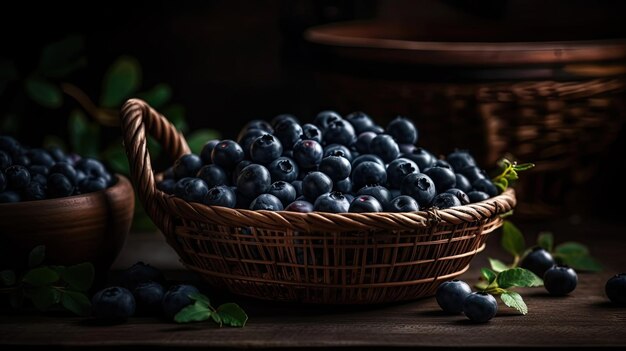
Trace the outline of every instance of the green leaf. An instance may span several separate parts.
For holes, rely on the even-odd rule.
[[[485,291],[488,287],[489,284],[488,283],[484,281],[481,281],[477,283],[473,286],[478,290],[481,291]]]
[[[121,139],[116,141],[110,144],[104,152],[103,155],[104,160],[106,161],[108,165],[114,172],[119,173],[126,175],[130,174],[129,162],[125,152],[123,148]]]
[[[85,263],[81,263],[76,265],[70,266],[63,270],[61,274],[61,278],[68,283],[71,288],[80,291],[86,291],[92,286],[94,279],[95,272],[94,267],[91,263],[87,262]]]
[[[41,286],[34,289],[29,289],[25,291],[25,296],[31,300],[36,308],[41,311],[45,311],[60,301],[60,295],[59,291],[54,288],[50,286]]]
[[[221,317],[217,313],[213,313],[212,312],[211,317],[215,323],[217,323],[221,328],[223,325],[223,323]]]
[[[84,114],[81,110],[74,110],[70,115],[68,122],[68,126],[70,143],[74,151],[84,157],[97,157],[99,150],[100,128],[99,124],[95,122],[89,122]]]
[[[518,164],[513,166],[513,169],[517,171],[524,171],[532,168],[535,167],[535,164],[531,163],[526,163],[522,164]]]
[[[45,258],[46,248],[45,250],[45,245],[38,245],[30,251],[28,259],[28,264],[30,268],[38,266],[42,264]]]
[[[481,274],[484,279],[490,284],[497,278],[497,273],[488,268],[481,268]]]
[[[505,293],[507,290],[501,288],[497,286],[492,286],[489,286],[485,289],[483,291],[490,294],[495,295],[499,295]]]
[[[162,111],[163,115],[181,132],[186,133],[188,129],[187,123],[185,119],[185,114],[186,112],[184,106],[177,104],[172,104],[163,108]]]
[[[536,287],[544,285],[542,279],[530,271],[523,268],[513,268],[499,273],[497,279],[498,286],[504,289],[507,289],[514,286],[519,287]]]
[[[553,234],[550,232],[541,232],[538,237],[537,242],[539,246],[549,252],[552,252],[553,248],[554,242]]]
[[[16,275],[14,271],[10,270],[2,270],[4,271],[0,271],[0,283],[1,281],[4,286],[11,286],[15,285],[16,281]]]
[[[176,314],[174,318],[175,322],[179,323],[183,323],[198,322],[208,320],[213,312],[206,306],[203,303],[198,302],[187,306],[182,309]]]
[[[219,133],[213,130],[207,129],[202,129],[194,132],[187,138],[187,141],[192,153],[199,154],[207,141],[214,139],[219,139]]]
[[[24,81],[24,87],[27,94],[30,98],[39,104],[47,108],[59,108],[63,102],[63,96],[61,90],[57,86],[42,78],[30,77]]]
[[[122,56],[116,60],[106,72],[103,82],[103,88],[100,101],[102,106],[110,108],[115,108],[120,106],[124,100],[130,97],[137,90],[140,85],[141,79],[141,68],[139,63],[134,57]]]
[[[16,67],[14,62],[4,58],[0,58],[0,82],[3,82],[15,80],[18,78],[18,71]]]
[[[61,302],[63,307],[68,310],[79,316],[89,316],[91,313],[91,304],[88,297],[84,293],[68,290],[67,290],[62,293]]]
[[[248,319],[248,317],[241,307],[234,303],[227,303],[220,305],[217,309],[217,313],[220,317],[223,323],[230,326],[237,327],[244,327]]]
[[[46,76],[57,78],[65,76],[73,71],[86,65],[86,60],[83,55],[84,47],[84,37],[75,35],[76,36],[69,36],[59,41],[53,42],[43,48],[39,64],[39,70]]]
[[[501,243],[504,249],[511,254],[518,257],[522,255],[524,251],[525,247],[525,241],[523,236],[521,232],[512,222],[508,221],[504,221],[503,226],[503,234]]]
[[[528,314],[528,308],[524,301],[522,297],[519,293],[512,291],[506,291],[501,294],[500,297],[504,304],[507,306],[514,308],[524,315]]]
[[[188,295],[190,299],[191,299],[196,302],[198,302],[208,307],[208,306],[212,305],[210,303],[210,299],[205,295],[201,293],[197,292],[196,292]]]
[[[170,86],[166,84],[162,83],[156,85],[150,90],[137,94],[138,97],[144,100],[154,108],[157,109],[161,107],[170,100],[172,94],[172,90]]]
[[[34,268],[27,272],[22,279],[23,282],[29,284],[33,286],[42,286],[51,284],[59,280],[59,275],[53,270],[48,267],[44,266],[40,267]]]
[[[598,272],[604,270],[601,264],[589,255],[584,255],[582,256],[561,256],[557,257],[562,261],[562,263],[578,271]]]
[[[493,184],[499,188],[502,192],[505,191],[508,187],[508,180],[505,178],[501,178],[493,182]]]
[[[491,268],[494,272],[499,273],[510,268],[509,266],[508,266],[503,262],[497,259],[489,258],[488,258]]]
[[[506,177],[507,181],[512,182],[510,181],[514,181],[518,179],[519,179],[518,173],[513,169],[506,175]]]
[[[589,251],[587,247],[582,244],[575,242],[566,242],[559,245],[555,247],[555,253],[566,256],[584,256],[589,255]]]

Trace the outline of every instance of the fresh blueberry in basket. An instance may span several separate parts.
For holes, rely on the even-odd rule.
[[[379,164],[384,167],[385,165],[384,161],[379,157],[375,155],[371,154],[365,154],[357,157],[352,160],[352,168],[353,170],[360,164],[364,162],[374,162]]]
[[[198,202],[202,203],[209,190],[209,188],[206,183],[202,180],[197,178],[184,178],[178,181],[180,183],[184,181],[180,186],[177,184],[174,190],[176,196],[181,198],[189,202]]]
[[[456,173],[455,175],[456,181],[456,188],[460,189],[466,193],[468,193],[473,190],[472,186],[468,179],[460,173]]]
[[[162,307],[164,314],[167,318],[171,319],[183,308],[193,303],[189,295],[195,293],[199,293],[199,290],[195,287],[191,285],[174,285],[166,292],[163,298],[162,303]]]
[[[144,315],[158,315],[162,313],[162,307],[161,302],[165,294],[165,290],[163,286],[156,282],[150,281],[139,284],[132,292],[135,299],[137,314]]]
[[[321,195],[315,200],[314,205],[314,211],[324,212],[339,213],[349,212],[350,203],[346,197],[342,193],[336,192],[330,192]]]
[[[130,267],[122,271],[120,278],[120,285],[132,291],[142,283],[153,282],[162,284],[166,281],[161,271],[154,267],[143,262],[139,261],[134,264]]]
[[[249,160],[242,160],[236,165],[234,171],[233,171],[231,176],[232,180],[232,184],[236,184],[238,176],[245,167],[253,163]]]
[[[51,167],[55,164],[55,160],[52,157],[47,151],[43,149],[39,149],[35,148],[36,149],[31,149],[26,152],[27,157],[30,159],[30,164],[35,165],[41,165],[47,167]]]
[[[0,151],[4,151],[5,152],[9,155],[13,155],[18,153],[21,149],[21,146],[19,142],[15,139],[9,136],[4,136],[0,135]]]
[[[0,193],[2,192],[6,189],[7,185],[7,180],[5,176],[3,171],[1,169],[0,172]]]
[[[418,203],[420,207],[426,208],[436,195],[435,185],[430,177],[421,173],[416,173],[407,175],[404,179],[401,186],[401,191],[403,195],[407,195],[413,197]]]
[[[128,289],[121,287],[110,287],[99,291],[92,297],[92,315],[98,319],[110,321],[123,321],[134,315],[136,308],[136,303],[132,294]]]
[[[296,198],[302,196],[302,181],[300,180],[294,180],[296,181],[292,181],[291,183],[294,188],[296,192]]]
[[[157,183],[157,189],[158,189],[169,195],[174,194],[174,190],[176,182],[172,179],[165,179]]]
[[[472,185],[474,189],[474,190],[481,191],[488,194],[491,197],[498,195],[499,192],[497,187],[495,186],[491,180],[484,178],[483,179],[479,179],[475,181]]]
[[[466,177],[468,181],[472,184],[477,180],[479,179],[483,179],[488,178],[487,175],[484,171],[477,167],[469,167],[456,171]]]
[[[327,145],[324,149],[324,158],[330,156],[337,156],[345,158],[349,161],[352,162],[353,158],[352,153],[349,148],[343,145],[339,144],[329,144],[331,145]]]
[[[5,169],[4,173],[7,183],[7,188],[14,190],[19,190],[23,188],[29,184],[31,179],[30,173],[26,167],[19,165],[14,165]]]
[[[11,157],[14,165],[19,165],[24,166],[26,167],[30,165],[30,160],[26,155],[24,152],[21,152],[17,154],[12,154]]]
[[[6,190],[7,191],[1,192],[0,193],[0,203],[16,203],[21,201],[21,197],[19,193],[18,192]]]
[[[322,133],[320,129],[316,126],[313,124],[305,124],[303,125],[302,126],[302,133],[300,137],[301,140],[313,140],[319,143],[321,143],[322,137]]]
[[[54,146],[52,147],[47,148],[47,151],[54,160],[56,162],[68,162],[67,157],[67,156],[61,148]]]
[[[0,171],[3,171],[12,164],[12,162],[11,158],[8,153],[7,153],[4,151],[0,151]]]
[[[214,139],[206,142],[201,151],[200,156],[201,159],[204,164],[210,164],[212,161],[212,152],[215,147],[220,141],[216,139]]]
[[[457,150],[447,155],[446,161],[456,170],[461,170],[470,167],[475,167],[476,163],[474,159],[469,152],[461,150]]]
[[[395,212],[408,212],[419,211],[419,206],[417,202],[412,197],[405,195],[401,195],[392,199],[389,206],[390,211]]]
[[[298,123],[294,123],[293,120],[286,119],[275,125],[274,131],[274,135],[279,141],[282,146],[285,150],[292,150],[295,143],[299,140],[303,132],[302,127]]]
[[[39,173],[42,174],[47,174],[58,173],[62,174],[73,184],[77,184],[78,177],[75,168],[67,162],[58,162],[51,167],[50,167],[47,173]],[[33,168],[40,169],[36,166],[30,166]]]
[[[356,133],[360,134],[364,132],[369,128],[373,127],[375,125],[373,121],[370,116],[363,112],[357,111],[350,114],[346,116],[346,120],[352,125]]]
[[[82,171],[86,176],[99,177],[104,178],[109,184],[111,181],[111,175],[107,171],[103,164],[99,161],[95,159],[89,158],[82,158],[76,162],[74,166],[77,172]],[[79,181],[78,174],[77,175],[77,181]]]
[[[310,173],[306,175],[302,181],[302,192],[305,197],[309,200],[313,202],[321,195],[327,193],[331,191],[333,187],[333,183],[331,179],[325,174],[321,172],[316,171]]]
[[[251,202],[249,209],[252,210],[260,210],[279,211],[283,211],[283,205],[280,199],[275,196],[271,194],[261,194]]]
[[[398,143],[403,144],[416,144],[418,137],[418,133],[416,128],[412,121],[406,118],[399,116],[390,122],[387,127],[387,133],[393,137]]]
[[[456,177],[454,173],[451,169],[443,167],[435,166],[428,169],[426,169],[423,173],[430,177],[434,183],[437,193],[441,193],[447,190],[456,186]]]
[[[282,155],[283,147],[280,141],[274,136],[269,134],[265,134],[254,141],[250,147],[250,155],[253,162],[263,164],[268,164]]]
[[[385,184],[387,180],[387,174],[384,166],[376,162],[366,161],[359,164],[354,168],[351,176],[353,184],[353,189],[360,189],[366,185]]]
[[[235,207],[237,203],[237,199],[236,194],[231,188],[227,186],[222,185],[220,186],[216,186],[210,189],[204,199],[204,204],[211,206],[219,206],[231,208]]]
[[[197,155],[193,154],[186,154],[177,159],[174,164],[173,169],[175,177],[178,180],[187,177],[194,177],[198,172],[202,166],[202,160]]]
[[[475,292],[468,295],[463,304],[463,312],[472,322],[479,323],[484,323],[490,320],[496,315],[498,308],[496,299],[490,294],[482,292]]]
[[[195,176],[204,181],[209,188],[211,188],[220,185],[228,185],[228,176],[224,170],[220,166],[212,164],[202,166]]]
[[[401,155],[405,154],[409,154],[413,152],[417,147],[415,145],[411,144],[399,144],[399,148]]]
[[[578,280],[577,274],[571,267],[561,266],[553,266],[546,271],[543,276],[544,286],[549,293],[554,296],[564,296],[575,290]]]
[[[490,197],[488,194],[480,191],[471,191],[467,193],[468,198],[469,198],[471,203],[474,203],[483,201],[489,199]]]
[[[388,182],[391,188],[399,189],[401,186],[403,180],[407,175],[415,173],[419,173],[419,169],[417,165],[412,161],[408,159],[404,158],[399,158],[387,164],[387,174]]]
[[[48,197],[53,198],[67,197],[73,193],[75,188],[74,184],[64,175],[59,173],[53,173],[48,176],[47,181],[47,193]]]
[[[287,211],[304,213],[308,213],[313,211],[313,204],[307,201],[303,200],[296,200],[288,205],[285,209]]]
[[[274,129],[275,133],[276,131],[276,127],[280,124],[284,122],[287,122],[293,124],[299,124],[298,120],[294,115],[290,114],[281,114],[276,116],[272,119],[271,124]]]
[[[293,157],[300,167],[304,168],[308,168],[315,167],[319,165],[323,157],[323,150],[321,145],[317,142],[313,140],[300,140],[294,145],[293,152]]]
[[[379,201],[373,196],[369,195],[359,195],[350,203],[349,212],[357,213],[370,212],[383,212],[383,207]]]
[[[455,279],[454,280],[441,283],[437,289],[436,294],[436,298],[437,302],[444,312],[451,314],[460,314],[463,310],[463,305],[465,300],[472,292],[470,286],[463,281]]]
[[[324,133],[328,127],[331,122],[342,120],[342,118],[337,112],[333,111],[320,111],[322,112],[318,113],[316,117],[314,118],[313,123],[315,125]]]
[[[251,129],[247,130],[242,130],[237,139],[237,142],[243,150],[245,158],[250,158],[250,148],[252,144],[257,138],[267,134],[267,132],[263,130],[259,129]]]
[[[267,133],[271,134],[273,133],[273,129],[270,123],[267,122],[263,120],[252,120],[247,123],[242,129],[242,131],[244,130],[257,129],[264,131],[267,135]]]
[[[612,303],[619,306],[626,306],[626,273],[620,273],[610,278],[607,282],[605,286],[605,291],[607,296]]]
[[[295,200],[297,194],[295,189],[290,183],[283,181],[277,181],[272,183],[268,192],[269,194],[273,195],[279,199],[282,204],[289,204]]]
[[[369,153],[371,141],[377,136],[377,134],[373,132],[364,132],[359,134],[355,142],[355,146],[357,151],[362,154],[366,154]]]
[[[41,200],[46,198],[46,186],[38,182],[31,181],[23,190],[23,195],[26,200]]]
[[[434,164],[433,167],[437,167],[446,168],[451,170],[454,171],[453,167],[446,161],[441,159],[437,159]]]
[[[431,207],[439,209],[445,209],[453,207],[461,206],[462,205],[459,199],[453,194],[444,192],[439,194],[434,197],[430,205]]]
[[[347,178],[351,172],[351,164],[349,160],[343,157],[337,156],[328,156],[323,158],[319,166],[319,170],[327,175],[334,182]]]
[[[336,144],[345,145],[349,146],[353,144],[356,138],[355,131],[353,127],[348,121],[342,120],[336,120],[329,123],[323,134],[323,140],[328,144]]]
[[[436,157],[431,153],[425,149],[419,147],[414,149],[411,153],[406,153],[401,156],[402,157],[409,159],[416,163],[420,170],[424,170],[433,166],[436,161]]]
[[[385,163],[389,163],[398,157],[399,153],[399,149],[398,145],[391,135],[384,134],[380,134],[373,139],[370,144],[370,152],[375,155],[380,157]]]
[[[521,260],[520,267],[524,268],[531,271],[539,277],[543,277],[546,271],[552,267],[556,264],[554,259],[550,253],[544,249],[540,247],[536,247]]]
[[[466,205],[470,203],[471,202],[467,194],[463,191],[459,189],[455,188],[452,188],[445,191],[447,193],[452,194],[458,198],[461,204],[462,205]]]
[[[351,193],[353,189],[352,182],[351,178],[347,177],[347,178],[340,180],[336,182],[333,182],[333,190],[336,191],[343,192],[341,193],[347,194]]]
[[[212,163],[222,167],[227,172],[232,170],[239,162],[243,160],[245,156],[244,151],[241,146],[232,140],[222,140],[213,149],[211,157]]]
[[[365,186],[358,190],[357,195],[368,195],[373,197],[377,199],[383,208],[384,210],[388,207],[392,197],[391,193],[388,189],[383,186],[379,185],[371,185],[369,186]]]
[[[271,176],[268,170],[264,166],[257,164],[252,164],[244,167],[237,179],[237,190],[245,197],[249,199],[253,199],[269,190],[271,183]]]

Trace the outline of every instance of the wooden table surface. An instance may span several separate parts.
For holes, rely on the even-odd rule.
[[[544,346],[607,346],[626,347],[626,309],[611,306],[604,294],[604,284],[611,275],[626,270],[626,227],[601,221],[572,219],[522,225],[528,241],[532,242],[539,229],[554,230],[557,242],[575,240],[587,244],[593,253],[606,267],[605,272],[594,274],[584,273],[579,275],[579,286],[571,295],[563,298],[550,297],[543,288],[520,290],[531,311],[525,317],[500,303],[498,315],[488,323],[479,325],[471,324],[462,316],[447,316],[442,313],[433,298],[388,306],[363,308],[334,308],[272,303],[231,296],[225,299],[237,302],[245,308],[250,317],[248,325],[242,329],[216,327],[210,323],[179,325],[149,318],[133,318],[126,324],[110,326],[98,326],[85,319],[52,315],[0,316],[0,345],[13,346],[2,350],[12,350],[18,347],[43,346],[47,349],[54,348],[89,347],[110,348],[126,346],[143,349],[158,347],[267,348],[301,347],[314,348],[327,346],[357,348],[370,347],[481,347],[516,346],[521,347]],[[114,268],[125,267],[141,259],[165,270],[168,278],[194,279],[182,270],[173,252],[164,243],[160,235],[132,233]],[[507,259],[499,245],[499,233],[489,238],[487,249],[473,260],[471,269],[461,277],[471,283],[476,282],[479,268],[487,264],[487,256]],[[225,298],[216,294],[218,300]]]

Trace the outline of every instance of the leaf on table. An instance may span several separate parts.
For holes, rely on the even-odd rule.
[[[107,71],[104,77],[102,93],[100,103],[103,107],[114,108],[119,107],[125,99],[129,98],[132,94],[136,92],[140,85],[141,79],[141,67],[139,63],[135,58],[127,56],[122,56],[115,61]]]
[[[559,258],[562,262],[564,264],[578,271],[598,272],[603,270],[603,266],[597,261],[589,255],[584,255],[582,256],[560,256]]]
[[[27,94],[32,100],[45,107],[53,109],[58,108],[63,104],[63,96],[60,88],[49,81],[38,77],[29,77],[24,82],[24,87]]]
[[[161,83],[156,85],[151,89],[147,91],[143,92],[137,94],[138,97],[146,101],[150,105],[154,108],[157,109],[161,107],[170,100],[172,94],[172,90],[170,86],[163,83]]]
[[[555,253],[567,256],[580,256],[589,255],[589,250],[585,245],[575,242],[566,242],[556,246]]]
[[[507,289],[514,286],[519,287],[535,287],[544,285],[542,279],[530,271],[523,268],[516,268],[509,269],[499,273],[497,279],[498,286],[504,289]]]
[[[230,326],[237,327],[244,327],[248,319],[248,317],[241,307],[234,303],[227,303],[220,305],[217,309],[217,313],[220,317],[223,323]]]
[[[497,259],[492,258],[488,258],[490,265],[491,268],[494,272],[499,273],[510,268],[510,267],[503,262]]]
[[[503,226],[503,233],[501,242],[504,249],[511,254],[515,256],[520,256],[524,253],[525,245],[525,241],[523,236],[521,232],[512,222],[508,221],[504,221]]]
[[[537,238],[537,243],[540,247],[549,252],[552,252],[554,244],[554,238],[552,233],[544,231],[544,232],[539,233],[538,240]]]
[[[63,280],[68,283],[71,288],[80,291],[86,291],[91,288],[94,280],[95,270],[93,264],[86,262],[75,265],[66,267],[60,275]]]
[[[30,268],[38,266],[42,264],[45,258],[46,250],[45,245],[39,245],[35,247],[30,251],[28,259],[28,264]]]
[[[208,320],[213,312],[204,304],[197,301],[196,303],[187,306],[182,309],[176,314],[174,318],[175,322],[179,323],[183,323],[198,322]]]
[[[68,310],[79,316],[89,316],[91,313],[91,304],[88,298],[84,293],[70,290],[67,290],[62,293],[61,302],[63,307]]]
[[[484,279],[490,284],[494,281],[495,281],[497,277],[497,273],[488,268],[483,268],[485,267],[481,268],[481,274]]]
[[[34,268],[27,272],[22,279],[23,282],[33,286],[40,286],[49,285],[53,283],[58,281],[60,277],[55,271],[48,267],[40,267]]]
[[[12,270],[2,270],[4,271],[0,271],[0,283],[1,281],[4,286],[12,286],[16,284],[16,275],[14,271]]]
[[[85,41],[83,36],[73,35],[51,43],[47,45],[43,48],[39,63],[39,71],[46,76],[56,78],[63,77],[79,68],[86,66],[86,59],[83,55]]]
[[[512,291],[505,291],[499,296],[505,305],[514,308],[524,315],[528,314],[528,308],[524,301],[522,297],[519,293]]]
[[[33,304],[38,310],[42,311],[46,311],[52,306],[56,304],[60,301],[60,292],[56,289],[51,286],[39,286],[33,289],[29,289],[25,291],[25,296],[31,300]]]
[[[197,292],[195,292],[188,295],[190,299],[191,299],[196,302],[200,303],[206,306],[207,307],[211,305],[210,303],[210,299],[205,295],[201,293]]]

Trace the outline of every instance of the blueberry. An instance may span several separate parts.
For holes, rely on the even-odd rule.
[[[173,166],[168,168],[164,171],[163,172],[163,179],[170,179],[174,180],[175,178],[173,170]]]
[[[326,146],[324,149],[324,157],[332,156],[336,156],[343,157],[352,162],[353,158],[352,153],[346,146],[338,144],[333,144]]]
[[[210,164],[212,161],[212,152],[215,147],[220,141],[216,139],[212,139],[205,143],[201,151],[200,156],[201,159],[204,164]]]
[[[48,197],[53,198],[58,198],[70,196],[74,191],[75,188],[71,181],[64,175],[59,173],[53,173],[48,176],[47,181],[47,193]]]
[[[435,166],[428,169],[423,172],[431,178],[435,185],[437,193],[441,193],[447,190],[456,186],[456,177],[452,170],[443,167],[439,167]]]
[[[396,197],[391,200],[389,206],[389,210],[393,212],[410,212],[419,211],[419,206],[417,202],[412,197],[405,195],[401,195]]]
[[[328,127],[328,125],[334,121],[342,120],[342,118],[337,112],[333,111],[321,111],[314,119],[313,124],[316,125],[323,133]]]
[[[300,139],[305,140],[313,140],[319,143],[321,143],[322,137],[322,133],[320,129],[316,126],[312,124],[304,124],[302,127],[302,133],[300,137]]]
[[[427,207],[436,195],[435,185],[430,177],[421,173],[413,173],[415,174],[410,174],[404,178],[401,187],[402,194],[413,197],[418,203],[420,207]]]
[[[385,184],[387,180],[387,174],[384,166],[376,162],[366,161],[359,164],[354,168],[351,176],[353,184],[353,189],[359,189],[367,185]]]
[[[489,199],[490,197],[489,195],[483,192],[479,191],[471,191],[467,193],[468,198],[469,198],[471,203],[474,203],[483,201]]]
[[[356,150],[362,154],[366,154],[369,153],[371,141],[377,136],[377,134],[372,132],[364,132],[360,134],[359,134],[355,142],[355,144]]]
[[[262,210],[277,211],[281,211],[284,209],[282,203],[279,198],[273,195],[269,194],[261,194],[251,202],[249,209],[252,210]]]
[[[375,155],[380,157],[385,163],[389,163],[398,157],[399,153],[399,149],[398,145],[391,135],[384,134],[380,134],[373,139],[370,144],[370,152]]]
[[[37,165],[42,165],[48,167],[52,167],[55,163],[55,161],[46,150],[42,149],[31,149],[26,152],[27,157],[30,159],[30,164]]]
[[[28,169],[31,176],[31,180],[32,182],[32,178],[36,175],[41,175],[46,177],[51,173],[49,168],[45,166],[41,165],[30,165],[26,168]],[[55,172],[58,173],[60,172]]]
[[[377,163],[381,165],[381,166],[385,166],[385,164],[383,160],[379,157],[375,155],[371,154],[366,154],[356,157],[352,162],[352,168],[353,170],[360,164],[364,162],[369,161]]]
[[[271,125],[267,122],[263,120],[253,120],[249,122],[241,129],[243,130],[258,129],[262,130],[266,133],[270,133],[269,134],[273,133],[273,129]]]
[[[225,171],[218,165],[211,164],[203,166],[197,173],[195,177],[202,179],[206,184],[210,188],[220,185],[228,185],[228,177]]]
[[[297,179],[299,171],[299,168],[297,164],[293,159],[286,157],[279,157],[271,163],[268,167],[271,177],[272,181],[282,181],[291,182]]]
[[[468,179],[460,173],[456,173],[455,175],[456,181],[456,188],[457,188],[467,193],[473,190],[472,186]]]
[[[16,153],[18,154],[13,154],[12,153],[11,158],[13,162],[13,165],[29,166],[30,164],[30,160],[26,155],[25,153]]]
[[[4,151],[0,151],[0,171],[3,171],[12,164],[12,162],[11,158],[8,153],[7,153]]]
[[[271,183],[271,176],[268,170],[264,166],[257,164],[252,164],[247,166],[242,170],[237,179],[237,190],[245,197],[249,199],[253,199],[269,190]]]
[[[391,194],[392,199],[397,197],[401,195],[401,191],[398,189],[389,189],[389,190]]]
[[[387,176],[390,187],[398,189],[401,187],[402,181],[407,175],[415,173],[419,173],[419,169],[417,165],[412,161],[408,159],[404,158],[399,158],[394,160],[387,165]]]
[[[472,292],[470,287],[466,282],[455,279],[453,280],[444,282],[437,287],[436,296],[437,302],[444,312],[451,314],[460,314],[463,310],[464,301]]]
[[[283,181],[277,181],[272,183],[268,193],[275,196],[280,200],[282,204],[289,204],[295,200],[297,194],[295,189],[290,183]]]
[[[307,201],[303,200],[296,200],[288,205],[285,209],[287,211],[293,212],[308,213],[313,211],[313,204]]]
[[[549,293],[554,296],[563,296],[568,294],[575,290],[578,280],[577,274],[572,268],[564,266],[553,266],[546,271],[543,276],[544,286]]]
[[[493,183],[491,180],[484,178],[482,179],[477,179],[472,185],[474,189],[474,190],[481,191],[488,194],[491,197],[498,195],[498,189]]]
[[[12,155],[17,153],[21,150],[21,146],[17,140],[9,136],[0,136],[0,151],[5,151],[8,155]]]
[[[108,183],[111,179],[111,175],[107,171],[103,164],[99,161],[95,159],[89,158],[82,158],[73,165],[77,172],[80,170],[87,176],[101,177],[105,178]]]
[[[382,134],[386,131],[382,127],[377,125],[373,125],[365,129],[364,131],[370,131],[376,133],[377,135],[380,134]]]
[[[52,146],[47,149],[47,151],[54,160],[56,162],[67,162],[67,157],[62,149],[56,146]]]
[[[30,183],[31,177],[30,173],[26,167],[19,165],[14,165],[5,169],[4,173],[6,180],[8,189],[18,190],[24,188]]]
[[[268,164],[282,155],[283,149],[281,142],[276,138],[272,135],[266,134],[254,140],[250,148],[250,155],[252,160],[257,163],[264,164]]]
[[[312,202],[316,200],[319,196],[323,194],[328,193],[332,190],[333,184],[332,180],[328,176],[321,172],[316,171],[310,173],[306,175],[302,181],[302,192],[305,197]]]
[[[244,153],[244,157],[250,158],[250,148],[252,144],[257,138],[267,134],[267,132],[260,129],[252,129],[248,130],[243,130],[237,138],[237,142],[241,147]]]
[[[347,178],[340,180],[336,182],[333,182],[333,190],[341,192],[345,194],[352,192],[353,187],[351,178],[347,177]]]
[[[399,116],[390,122],[387,127],[387,133],[393,137],[398,143],[403,144],[415,144],[418,139],[418,133],[412,121],[404,117]]]
[[[329,176],[333,182],[335,182],[346,178],[350,176],[351,170],[351,165],[349,160],[343,157],[337,156],[330,156],[323,158],[319,166],[319,170]]]
[[[46,186],[38,182],[31,181],[23,190],[23,195],[26,200],[41,200],[46,198]]]
[[[245,167],[253,163],[252,162],[252,161],[243,159],[245,160],[240,161],[235,167],[232,173],[232,183],[235,184],[236,184],[237,178],[238,176]]]
[[[175,179],[178,180],[187,177],[194,177],[198,172],[203,165],[201,158],[194,154],[186,154],[177,159],[174,164],[173,168]]]
[[[294,145],[300,138],[303,132],[302,127],[298,123],[294,123],[290,120],[284,120],[276,125],[275,124],[274,135],[280,142],[285,150],[292,150]]]
[[[487,178],[487,174],[484,171],[477,167],[469,167],[456,171],[466,177],[468,181],[472,184],[477,180],[479,179],[483,179]]]
[[[298,120],[294,115],[290,114],[280,114],[273,118],[271,122],[271,124],[276,130],[276,126],[283,122],[287,122],[295,124],[299,124]]]
[[[176,183],[177,182],[172,179],[165,179],[157,183],[157,189],[158,189],[169,195],[175,194],[174,193],[174,188]]]
[[[78,188],[81,194],[89,193],[102,190],[107,187],[107,182],[105,178],[101,177],[92,176],[88,176],[80,181],[78,184]]]
[[[292,181],[291,183],[294,188],[296,192],[296,197],[298,197],[302,196],[302,181],[300,180],[294,180],[296,181]]]
[[[165,282],[165,279],[160,270],[146,263],[139,261],[123,271],[120,276],[120,285],[132,291],[142,283],[152,282],[156,282],[161,284]]]
[[[221,185],[210,188],[208,192],[204,199],[204,204],[211,206],[219,206],[231,208],[235,208],[237,200],[235,192],[228,186]]]
[[[490,294],[482,292],[475,292],[468,295],[463,304],[463,312],[472,322],[479,323],[485,323],[495,316],[498,308],[496,299]]]
[[[5,190],[7,186],[7,180],[5,176],[3,171],[1,169],[0,171],[0,193],[4,191],[6,191]]]
[[[188,202],[198,202],[202,203],[209,190],[209,188],[206,183],[202,180],[197,178],[184,178],[179,180],[177,184],[174,189],[175,195],[183,199]]]
[[[546,271],[555,265],[555,261],[551,254],[544,249],[540,247],[536,247],[525,256],[521,262],[520,267],[524,268],[529,270],[538,276],[543,277]]]
[[[607,282],[605,286],[605,291],[607,296],[612,303],[619,306],[626,306],[626,273],[620,273],[610,278]]]
[[[413,152],[417,147],[415,145],[411,144],[399,144],[400,153],[403,154],[409,154]]]
[[[411,160],[417,164],[420,170],[424,170],[433,166],[436,162],[436,158],[433,154],[426,150],[420,147],[414,149],[411,153],[404,153],[401,157],[407,158]]]
[[[389,205],[392,198],[391,194],[389,190],[383,186],[377,185],[371,186],[365,186],[358,190],[357,195],[367,195],[372,196],[377,199],[383,208],[386,209]]]
[[[370,116],[360,111],[350,113],[350,114],[346,116],[346,120],[352,125],[354,129],[357,134],[361,134],[369,128],[373,127],[375,125],[373,121]]]
[[[5,192],[0,192],[0,203],[14,203],[19,202],[21,201],[21,197],[18,192],[10,191],[3,191]]]
[[[468,151],[462,150],[456,150],[448,155],[446,159],[453,168],[457,170],[461,170],[470,167],[476,167],[476,163],[473,157],[469,153]]]
[[[170,288],[165,294],[162,301],[162,307],[164,315],[168,318],[171,319],[183,308],[193,303],[193,302],[189,296],[190,294],[199,293],[199,291],[196,287],[189,285],[175,285]]]
[[[241,146],[232,140],[222,140],[215,146],[212,152],[211,157],[212,163],[222,167],[227,172],[232,170],[237,164],[243,160],[245,156],[244,151]],[[193,175],[198,171],[196,170]]]
[[[447,190],[444,192],[452,194],[458,198],[461,204],[462,205],[466,205],[470,203],[470,200],[467,194],[463,191],[459,189],[455,188],[452,188]]]
[[[324,212],[339,213],[344,213],[349,211],[350,203],[346,197],[342,193],[338,192],[330,192],[321,195],[315,200],[314,205],[314,211]]]
[[[359,195],[350,203],[349,212],[355,213],[372,212],[379,212],[383,211],[383,207],[379,201],[373,196],[369,195]]]
[[[344,120],[336,120],[329,123],[323,134],[323,138],[326,144],[338,144],[342,145],[349,146],[353,144],[356,138],[355,130],[352,125],[348,122]]]
[[[156,282],[150,281],[139,284],[133,291],[133,295],[135,299],[138,314],[147,315],[159,315],[162,311],[161,302],[165,294],[165,290],[163,286]]]
[[[60,173],[66,176],[73,184],[77,184],[77,175],[76,171],[72,165],[71,165],[67,162],[57,162],[54,166],[50,167],[49,172],[50,174],[55,173]],[[33,167],[35,166],[30,166]]]
[[[47,176],[40,174],[31,174],[31,182],[35,182],[39,183],[43,185],[47,185]]]
[[[317,142],[313,140],[300,140],[294,145],[293,152],[293,157],[300,167],[304,168],[308,168],[315,167],[319,165],[323,157],[323,150],[321,145]]]
[[[454,171],[453,167],[446,161],[441,159],[437,159],[434,164],[433,167],[440,167],[449,169],[453,171]]]
[[[124,320],[134,315],[136,307],[136,303],[132,294],[128,289],[121,287],[110,287],[99,291],[92,297],[92,313],[96,318],[104,320],[111,320],[115,321],[120,320]]]
[[[431,202],[430,206],[436,208],[441,209],[445,209],[462,205],[459,199],[453,194],[444,192],[439,194],[435,196]]]

